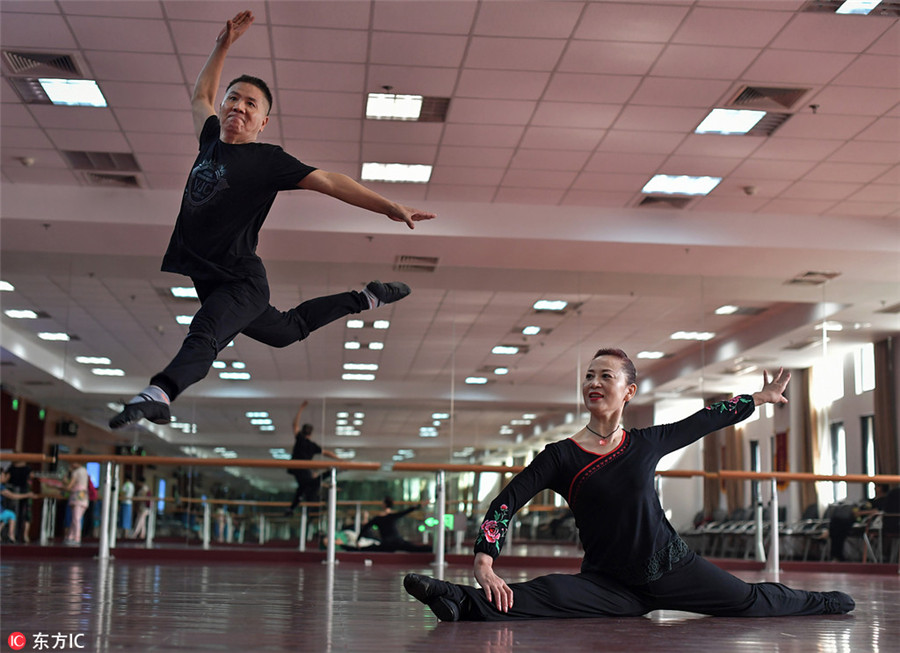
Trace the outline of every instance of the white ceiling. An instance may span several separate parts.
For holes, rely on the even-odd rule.
[[[102,424],[112,415],[106,402],[131,396],[172,357],[186,331],[173,318],[196,307],[164,296],[164,290],[187,280],[158,270],[196,147],[188,103],[191,86],[225,19],[248,7],[258,19],[228,55],[224,80],[245,72],[270,80],[276,103],[264,136],[312,165],[358,177],[363,160],[434,164],[433,180],[425,185],[371,185],[380,193],[440,215],[413,231],[320,196],[298,192],[281,194],[260,237],[276,306],[286,308],[310,297],[359,287],[372,278],[405,280],[414,288],[411,298],[363,317],[390,319],[381,353],[344,351],[345,338],[375,339],[374,329],[353,332],[340,322],[287,349],[273,350],[241,337],[221,357],[246,361],[253,382],[225,382],[211,375],[174,404],[175,416],[197,423],[197,434],[159,429],[172,446],[227,447],[246,457],[265,457],[270,446],[291,447],[290,423],[299,400],[309,399],[320,443],[357,450],[357,460],[389,461],[397,449],[415,449],[417,461],[448,461],[462,447],[499,448],[516,441],[498,429],[524,413],[536,413],[544,431],[578,407],[578,369],[599,345],[667,352],[667,360],[638,362],[643,404],[677,391],[683,397],[743,387],[746,379],[728,373],[740,356],[767,365],[807,366],[822,356],[821,347],[795,348],[822,335],[814,327],[824,316],[844,324],[828,346],[836,349],[900,333],[898,312],[878,312],[900,302],[900,21],[896,14],[863,17],[804,11],[801,0],[596,2],[449,1],[445,2],[119,2],[4,0],[0,8],[3,50],[72,54],[84,75],[97,80],[110,105],[103,109],[24,104],[11,86],[5,61],[2,85],[2,255],[0,277],[16,287],[0,297],[4,308],[34,308],[50,316],[31,322],[2,319],[3,384],[13,391]],[[806,88],[787,122],[770,137],[697,135],[692,132],[711,108],[725,105],[744,85]],[[446,123],[364,121],[365,94],[384,88],[451,99]],[[60,155],[64,149],[132,153],[140,166],[139,188],[94,187]],[[655,173],[722,176],[719,187],[683,208],[637,208],[644,183]],[[366,412],[360,438],[334,436],[335,412],[348,409]],[[98,377],[74,361],[74,355],[108,355],[126,378]],[[378,362],[375,383],[340,381],[343,362]],[[562,316],[533,314],[532,303],[540,298],[562,298],[579,307]],[[393,271],[397,256],[436,257],[435,272]],[[246,410],[269,410],[279,430],[261,435],[247,423]],[[703,346],[668,338],[676,330],[714,330],[719,336]],[[436,439],[418,438],[434,412],[453,412]],[[839,273],[822,286],[786,283],[808,272]],[[757,315],[717,316],[712,311],[725,303],[764,310]],[[67,344],[39,342],[36,332],[60,330],[79,336]],[[494,344],[527,344],[530,351],[510,358],[490,354]],[[148,444],[156,436],[134,429],[121,437]],[[485,371],[486,386],[464,385],[464,377]],[[545,328],[538,337],[519,334],[530,323]],[[502,364],[511,370],[501,378],[490,371]]]

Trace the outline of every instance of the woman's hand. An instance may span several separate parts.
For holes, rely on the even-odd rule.
[[[506,582],[493,571],[492,567],[493,559],[485,553],[478,553],[475,558],[474,571],[474,576],[483,589],[486,599],[490,602],[494,603],[498,610],[505,613],[513,606],[513,592]]]
[[[786,372],[783,368],[779,368],[778,372],[770,381],[768,377],[768,372],[763,370],[763,389],[753,394],[754,403],[758,406],[766,403],[781,404],[788,403],[788,399],[783,394],[791,377],[790,371]]]

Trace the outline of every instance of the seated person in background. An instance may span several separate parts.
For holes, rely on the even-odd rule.
[[[383,500],[384,510],[361,527],[359,538],[373,538],[378,540],[379,544],[352,547],[344,545],[344,549],[348,550],[372,552],[394,552],[398,551],[415,552],[431,552],[431,545],[418,545],[408,542],[402,538],[397,527],[397,522],[403,517],[420,508],[419,504],[399,512],[393,512],[393,499],[388,496]]]
[[[10,501],[32,498],[34,495],[31,493],[19,493],[11,491],[6,487],[9,481],[10,475],[9,469],[0,470],[0,537],[2,537],[3,526],[9,523],[9,542],[16,543],[16,514],[10,507]]]

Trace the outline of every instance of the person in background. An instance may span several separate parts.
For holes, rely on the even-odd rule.
[[[151,508],[150,488],[144,477],[138,478],[138,488],[135,496],[135,500],[138,505],[138,515],[135,526],[130,535],[131,539],[141,538],[145,537],[147,525]]]
[[[340,459],[333,451],[323,449],[310,439],[313,432],[313,425],[309,423],[301,423],[302,414],[308,405],[308,401],[304,400],[301,404],[293,420],[293,429],[295,437],[291,460],[312,460],[314,456],[320,454],[335,460]],[[315,475],[308,469],[287,469],[288,474],[294,476],[297,486],[291,505],[285,515],[291,516],[302,500],[310,502],[318,500],[318,495],[321,484],[321,475]]]
[[[16,526],[17,524],[16,513],[13,509],[13,502],[27,500],[34,496],[31,492],[21,493],[9,489],[11,475],[9,467],[0,471],[0,539],[2,539],[2,527],[8,525],[9,529],[9,534],[8,538],[11,543],[16,543]]]
[[[376,539],[379,543],[366,546],[357,545],[357,547],[345,546],[344,549],[368,552],[394,552],[398,551],[413,552],[432,552],[432,545],[411,543],[401,537],[397,524],[400,519],[422,507],[417,505],[398,512],[393,512],[393,498],[389,496],[383,499],[383,511],[371,519],[360,529],[359,537]]]
[[[69,493],[68,505],[70,509],[70,516],[69,525],[65,535],[64,544],[70,546],[80,546],[81,540],[84,514],[89,504],[89,497],[88,493],[89,479],[86,468],[80,463],[72,463],[66,488]]]
[[[123,535],[128,533],[132,529],[133,507],[133,499],[135,492],[135,486],[132,480],[131,473],[125,473],[123,483],[120,492],[120,499],[121,503],[120,510],[120,525]]]

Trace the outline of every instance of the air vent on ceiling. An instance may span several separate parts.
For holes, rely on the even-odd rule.
[[[813,336],[804,340],[793,342],[782,348],[783,350],[799,351],[811,348],[822,343],[822,338]]]
[[[133,154],[120,152],[71,151],[66,150],[61,152],[74,170],[95,171],[139,172],[141,170]]]
[[[69,78],[82,76],[76,61],[71,55],[57,53],[23,52],[3,50],[3,61],[8,72],[13,75],[27,75],[31,77],[62,77]]]
[[[898,303],[893,305],[885,307],[876,311],[876,313],[887,314],[900,314],[900,303]]]
[[[694,199],[691,197],[669,196],[652,196],[644,196],[637,205],[638,207],[647,208],[679,209],[684,209]]]
[[[127,188],[141,188],[140,183],[136,175],[128,175],[112,174],[92,172],[85,172],[84,177],[88,185],[94,186]]]
[[[811,285],[816,286],[821,285],[839,276],[841,272],[809,271],[799,275],[787,281],[785,285]]]
[[[395,259],[393,270],[407,272],[411,271],[428,272],[434,272],[439,262],[439,257],[412,256],[406,255],[398,255]]]
[[[768,112],[757,122],[758,123],[745,134],[748,136],[771,136],[793,115],[788,113]]]
[[[730,108],[763,110],[768,111],[779,111],[793,108],[802,97],[812,89],[806,88],[789,88],[754,86],[743,86],[738,91],[725,105]]]
[[[828,13],[833,13],[843,4],[845,0],[810,0],[799,10],[805,12]],[[883,0],[867,15],[878,17],[893,17],[900,16],[900,2],[892,0]]]
[[[573,311],[578,311],[584,303],[582,302],[577,302],[575,303],[568,303],[562,310],[548,309],[534,309],[533,314],[542,316],[555,315],[565,315]],[[546,333],[550,331],[542,331],[542,333]]]
[[[436,97],[432,97],[424,96],[419,117],[417,122],[446,122],[446,118],[449,106],[450,98]]]

